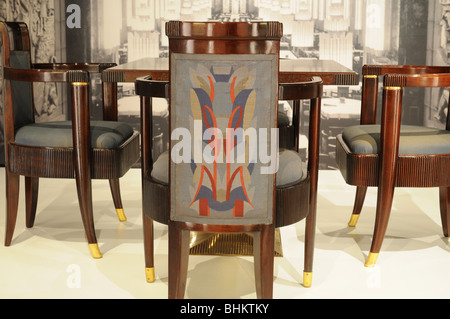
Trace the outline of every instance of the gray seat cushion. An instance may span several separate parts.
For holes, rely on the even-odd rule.
[[[301,180],[303,176],[302,161],[300,155],[296,152],[289,150],[280,149],[279,155],[280,153],[279,164],[279,169],[277,173],[277,186],[282,186],[291,184],[297,182]],[[153,179],[160,183],[168,185],[168,177],[169,151],[162,153],[154,163],[153,168],[151,175]]]
[[[168,185],[169,179],[169,171],[168,167],[169,163],[169,151],[167,151],[162,153],[154,163],[153,165],[153,169],[151,173],[152,178],[158,182],[164,184]]]
[[[276,181],[277,187],[288,185],[300,181],[303,176],[302,158],[301,160],[300,154],[294,151],[284,149],[280,149],[279,154],[279,168],[277,174]]]
[[[449,131],[417,126],[409,126],[405,125],[401,127],[399,150],[399,154],[404,155],[417,155],[450,154],[450,133]],[[359,125],[345,128],[342,135],[344,141],[352,152],[358,154],[378,154],[380,147],[381,134],[380,133],[380,125]]]
[[[278,127],[288,127],[290,124],[290,119],[288,114],[283,110],[280,110],[279,108],[278,115]]]
[[[30,146],[43,147],[73,147],[72,126],[72,121],[64,121],[60,122],[54,122],[38,123],[22,126],[16,133],[15,140],[17,144]],[[94,148],[102,148],[111,149],[116,148],[133,135],[133,128],[126,124],[120,122],[108,121],[91,121],[91,146]]]

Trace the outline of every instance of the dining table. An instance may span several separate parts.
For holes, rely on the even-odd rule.
[[[105,70],[102,75],[104,97],[103,120],[118,120],[117,93],[117,83],[134,83],[136,79],[140,77],[149,76],[156,81],[169,81],[169,58],[161,57],[147,57],[128,62]],[[347,86],[352,86],[359,85],[359,74],[343,65],[333,60],[307,59],[298,58],[300,59],[280,59],[279,70],[279,83],[288,83],[308,81],[314,76],[320,76],[324,85]]]
[[[294,82],[309,81],[312,76],[321,76],[324,85],[335,85],[350,86],[359,84],[359,78],[358,73],[333,60],[304,59],[300,58],[298,59],[280,59],[279,78],[279,83],[289,83]],[[107,83],[130,82],[134,82],[138,77],[147,76],[151,76],[153,80],[160,81],[169,81],[169,58],[157,58],[147,57],[119,65],[105,70],[103,74],[103,81]]]
[[[150,77],[156,81],[169,81],[169,58],[157,58],[148,57],[122,64],[105,70],[102,75],[104,97],[103,120],[118,120],[117,89],[118,83],[134,83],[138,77]],[[312,77],[317,76],[321,77],[323,85],[338,86],[354,86],[359,85],[359,77],[358,73],[333,60],[305,59],[280,59],[279,68],[279,83],[290,83],[310,81]],[[208,248],[212,242],[223,241],[219,234],[203,234],[195,232],[191,232],[190,255],[212,255],[216,254],[223,255],[252,255],[252,249],[251,238],[246,234],[237,234],[233,241],[240,244],[225,244],[220,246],[224,247],[219,253]],[[275,236],[275,256],[283,256],[282,250],[281,239],[279,229],[277,229]]]

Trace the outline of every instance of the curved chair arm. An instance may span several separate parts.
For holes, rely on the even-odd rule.
[[[56,72],[62,72],[67,71],[71,72],[76,71],[85,71],[91,74],[102,74],[102,90],[103,112],[103,120],[114,121],[118,121],[117,98],[117,85],[105,85],[103,78],[104,71],[110,68],[117,66],[117,64],[113,63],[36,63],[32,65],[34,71],[42,72],[45,71],[52,70]]]
[[[300,130],[299,126],[300,120],[300,101],[306,99],[310,100],[311,106],[309,123],[309,143],[308,152],[309,150],[308,158],[314,159],[319,157],[319,150],[318,145],[320,138],[320,123],[321,103],[321,99],[323,92],[323,80],[319,77],[314,77],[308,82],[286,83],[279,83],[279,100],[293,100],[293,132],[286,133],[294,136],[294,140],[295,150],[298,151],[299,147],[299,136]],[[315,161],[309,161],[310,163]]]
[[[311,116],[317,115],[317,118],[320,119],[320,100],[318,104],[317,99],[321,98],[323,91],[323,83],[321,77],[314,77],[308,82],[286,83],[279,83],[279,100],[290,100],[294,101],[294,121],[299,121],[298,107],[299,100],[310,99],[313,112],[311,112]],[[169,81],[154,81],[150,76],[138,78],[135,83],[135,88],[136,94],[141,96],[141,107],[146,108],[140,112],[144,121],[143,125],[146,126],[145,123],[151,123],[151,98],[169,98],[170,86]],[[310,125],[310,135],[319,136],[320,124],[317,119],[315,121],[318,126]],[[145,130],[140,132],[144,135],[152,133]],[[298,136],[298,125],[297,125],[295,134]],[[297,142],[297,150],[298,148],[298,140]]]
[[[430,74],[437,74],[450,73],[450,66],[432,66],[410,65],[364,65],[362,72],[363,77],[362,92],[363,98],[361,108],[361,124],[375,124],[376,122],[378,98],[379,77],[388,74],[394,74],[411,75],[415,74],[419,75]]]
[[[439,87],[450,87],[450,67],[428,66],[366,66],[364,69],[365,80],[362,88],[366,90],[363,95],[370,92],[372,96],[368,99],[364,98],[362,102],[362,124],[375,124],[375,118],[368,120],[367,113],[363,112],[371,112],[373,116],[376,116],[376,100],[378,80],[379,75],[384,76],[383,83],[382,117],[381,126],[381,152],[383,161],[395,164],[398,157],[398,153],[402,108],[403,87],[422,87],[426,88]],[[450,116],[447,119],[447,130],[450,130]]]
[[[308,82],[286,83],[279,83],[279,100],[289,100],[312,99],[322,97],[323,89],[322,79],[319,77],[314,77]],[[136,94],[141,96],[165,98],[169,98],[170,85],[168,81],[158,81],[154,80],[150,77],[141,77],[136,79],[135,86]]]
[[[450,87],[450,73],[418,74],[407,74],[385,74],[383,82],[383,113],[385,113],[387,117],[401,117],[402,99],[403,87],[416,87],[431,88]],[[400,126],[400,119],[396,124],[397,127],[394,129],[399,130]],[[444,67],[440,70],[447,69],[450,71],[450,68]],[[438,67],[428,67],[431,69],[435,69]],[[450,129],[449,124],[446,129]]]
[[[437,73],[433,74],[386,74],[383,81],[383,94],[382,113],[383,111],[382,131],[389,130],[393,134],[398,135],[400,131],[402,106],[402,96],[404,87],[416,87],[431,88],[450,87],[450,73]],[[382,137],[382,143],[397,143],[390,139],[393,137],[388,137],[386,132],[385,141]],[[450,117],[447,115],[447,130],[450,130]],[[435,69],[435,67],[430,67],[430,69]],[[392,129],[388,127],[393,126]]]
[[[89,101],[89,75],[88,71],[76,70],[65,71],[45,70],[16,69],[8,67],[4,67],[5,88],[11,86],[11,81],[36,82],[66,82],[71,84],[71,93],[72,99],[71,103],[74,137],[74,147],[81,143],[89,145],[89,124],[90,120]],[[10,89],[4,90],[10,93],[4,96],[5,106],[5,122],[14,123],[14,117],[12,105],[13,100]],[[14,140],[14,127],[7,125],[5,128],[5,142],[7,143]]]
[[[323,83],[321,77],[313,77],[310,82],[282,83],[279,84],[279,100],[290,100],[294,101],[294,121],[299,124],[299,106],[300,100],[311,99],[310,126],[309,153],[308,158],[315,158],[319,156],[319,148],[312,146],[318,144],[320,136],[320,113],[321,105],[320,101],[323,91]],[[138,78],[135,83],[135,90],[137,95],[141,96],[141,134],[143,139],[142,143],[143,151],[147,153],[146,158],[150,159],[147,163],[143,163],[144,172],[151,172],[153,162],[151,154],[152,146],[151,131],[152,111],[152,98],[169,98],[170,86],[169,81],[156,81],[147,76]],[[299,130],[298,125],[294,125],[294,134],[298,136]],[[296,143],[298,151],[298,137]]]
[[[279,83],[279,100],[289,100],[312,99],[317,98],[322,96],[323,90],[323,80],[319,77],[313,77],[310,81],[306,82],[286,83]]]
[[[135,90],[137,95],[149,97],[162,98],[169,98],[170,85],[168,81],[160,81],[152,80],[152,78],[148,76],[144,77],[140,77],[136,79],[135,86]]]

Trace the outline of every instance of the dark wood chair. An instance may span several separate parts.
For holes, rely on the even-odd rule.
[[[91,121],[89,107],[89,73],[100,73],[113,64],[92,64],[82,63],[60,64],[31,64],[30,39],[26,24],[18,22],[0,22],[0,28],[3,54],[4,78],[4,88],[3,92],[4,110],[5,155],[7,216],[5,242],[6,247],[11,245],[17,217],[20,176],[25,176],[26,206],[26,227],[31,228],[34,224],[37,205],[39,178],[75,178],[82,219],[92,255],[96,258],[102,257],[97,241],[94,226],[93,213],[91,179],[109,179],[116,211],[121,221],[126,220],[120,194],[119,180],[139,158],[139,134],[127,125],[113,120],[114,115],[108,116],[110,121]],[[72,121],[36,123],[34,117],[33,84],[38,82],[64,82],[70,84],[71,108]]]
[[[180,112],[184,118],[194,117],[191,113],[190,98],[180,98],[186,94],[179,82],[185,79],[193,97],[204,96],[205,88],[213,88],[214,100],[223,99],[223,84],[230,86],[230,67],[234,62],[226,59],[227,54],[258,53],[268,52],[278,56],[279,37],[266,38],[269,26],[279,33],[279,24],[265,23],[248,24],[244,23],[227,23],[223,24],[201,23],[195,24],[172,22],[167,25],[172,57],[176,56],[171,62],[171,82],[153,81],[149,78],[141,78],[136,81],[136,93],[141,96],[142,172],[144,239],[147,281],[154,282],[153,220],[169,226],[169,298],[182,298],[187,274],[189,231],[210,232],[216,233],[227,232],[254,232],[255,272],[258,298],[271,298],[273,284],[274,228],[290,225],[307,217],[306,227],[304,285],[311,286],[316,214],[320,119],[320,100],[322,93],[322,82],[319,77],[307,83],[281,84],[279,88],[279,99],[294,100],[294,122],[298,124],[281,130],[280,135],[292,134],[298,137],[281,138],[280,145],[289,145],[293,150],[280,149],[280,167],[276,177],[276,187],[271,192],[275,194],[273,207],[267,209],[269,222],[263,223],[259,220],[245,224],[246,218],[230,216],[241,216],[243,206],[233,205],[226,219],[217,218],[217,205],[213,210],[205,201],[198,206],[194,216],[172,217],[176,206],[170,199],[173,195],[172,187],[187,182],[179,180],[180,172],[174,174],[169,152],[153,159],[152,140],[152,98],[171,98],[170,114],[172,130],[181,126],[173,123],[174,112]],[[311,100],[311,117],[308,162],[306,169],[302,169],[298,151],[299,115],[300,99]],[[192,67],[200,62],[214,63],[218,53],[223,53],[222,64],[227,66],[228,75],[220,77],[214,72],[208,76],[200,78],[195,72],[190,74],[185,68],[207,71],[215,68]],[[264,104],[257,104],[258,111],[254,113],[263,115],[269,111],[264,108]],[[194,83],[206,84],[200,89],[192,86],[189,77],[196,75]],[[204,42],[209,42],[211,51],[205,51]],[[247,56],[244,60],[255,61],[255,55]],[[260,48],[254,52],[247,52],[249,47]],[[183,51],[189,47],[189,53],[181,54],[177,50]],[[207,169],[201,169],[205,178],[208,174]],[[178,104],[187,103],[182,110]],[[221,105],[214,104],[214,112]],[[269,215],[276,213],[271,222]],[[225,96],[231,97],[229,88]],[[208,190],[202,188],[203,196]],[[256,76],[256,81],[265,78]],[[181,76],[177,76],[176,72],[182,72]],[[271,111],[276,112],[276,104]],[[277,126],[275,120],[271,127]],[[189,64],[183,66],[186,59]],[[272,68],[266,66],[267,72]],[[193,167],[189,165],[187,172]],[[251,33],[252,29],[259,32]]]
[[[336,160],[339,168],[346,182],[357,187],[355,203],[349,226],[355,227],[361,212],[368,187],[378,187],[378,191],[375,226],[370,253],[365,265],[370,268],[376,264],[387,228],[393,201],[395,187],[436,187],[440,189],[440,198],[441,212],[444,235],[448,237],[450,181],[450,122],[448,121],[445,129],[438,129],[415,126],[401,125],[402,109],[402,95],[405,88],[426,87],[448,87],[450,83],[450,67],[424,66],[378,66],[366,65],[363,69],[363,87],[361,117],[361,124],[347,128],[337,138],[337,149]],[[383,77],[383,91],[381,124],[376,124],[377,120],[378,88],[380,77]]]

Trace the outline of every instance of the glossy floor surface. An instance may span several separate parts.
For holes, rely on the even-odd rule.
[[[388,232],[376,267],[370,270],[363,265],[370,247],[375,211],[376,189],[369,190],[365,208],[356,228],[347,227],[353,204],[354,188],[346,185],[337,171],[321,171],[319,177],[318,215],[313,284],[309,289],[302,286],[304,230],[304,221],[281,230],[283,257],[275,258],[274,281],[274,297],[282,299],[301,298],[450,298],[450,245],[448,239],[443,238],[440,221],[437,189],[399,189],[396,193]],[[93,181],[95,218],[98,238],[103,258],[95,261],[91,256],[86,243],[79,212],[74,180],[41,180],[37,217],[34,229],[25,229],[23,191],[21,196],[17,224],[11,248],[0,246],[0,298],[127,298],[146,299],[167,297],[167,226],[155,224],[156,282],[148,285],[145,280],[142,238],[140,171],[134,168],[122,180],[122,195],[128,221],[120,223],[115,215],[107,181]],[[190,256],[186,298],[194,298],[255,299],[253,261],[251,257]],[[4,237],[5,207],[4,203],[0,207],[0,236]],[[4,194],[4,168],[0,168],[0,194]]]

